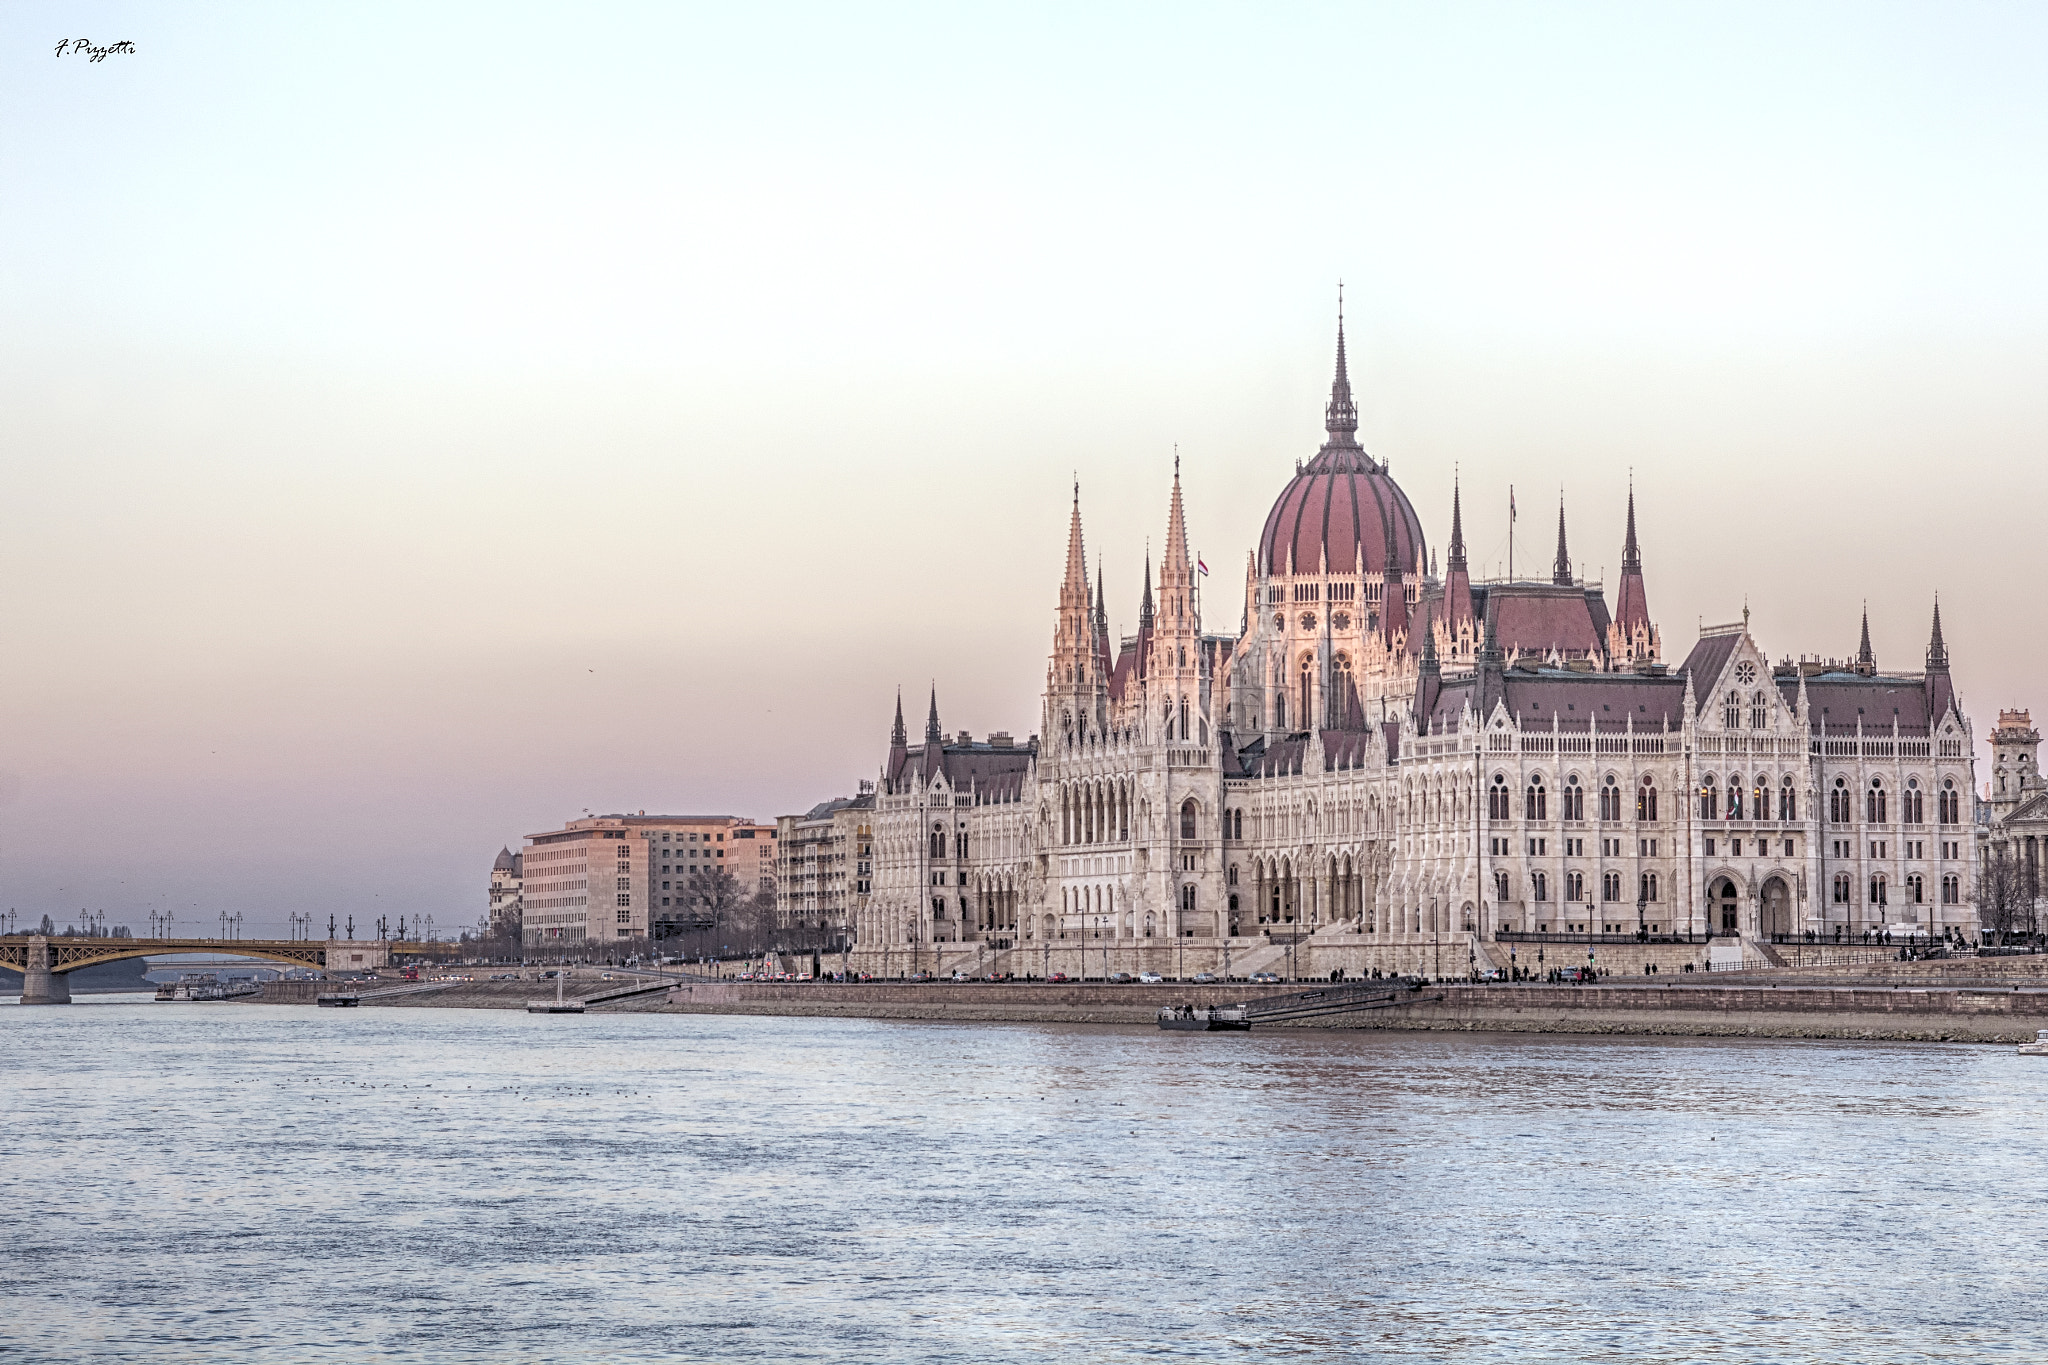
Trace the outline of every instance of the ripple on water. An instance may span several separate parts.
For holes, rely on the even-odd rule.
[[[4,1011],[10,1234],[0,1348],[21,1359],[494,1361],[506,1359],[999,1361],[1181,1359],[1548,1361],[1978,1360],[2048,1357],[2036,1269],[2041,1257],[2038,1113],[2048,1069],[2001,1048],[1691,1040],[1295,1033],[1214,1038],[1142,1030],[644,1015],[556,1018],[461,1010],[325,1010],[143,1002]]]

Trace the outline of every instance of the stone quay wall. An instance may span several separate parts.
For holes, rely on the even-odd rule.
[[[2048,1023],[2048,993],[1993,989],[1792,987],[1697,985],[1555,986],[1551,985],[1426,986],[1417,1003],[1258,1025],[1262,1028],[1427,1030],[2010,1042],[2029,1041]],[[679,1012],[940,1020],[1150,1024],[1161,1004],[1231,1003],[1316,987],[1311,982],[1287,986],[1115,986],[1103,984],[971,984],[863,985],[735,983],[689,985],[624,1007]]]

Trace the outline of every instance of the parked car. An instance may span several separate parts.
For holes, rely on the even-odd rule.
[[[1056,971],[1049,976],[1049,981],[1053,983],[1064,983],[1068,982],[1072,979],[1064,972]]]
[[[1269,971],[1253,972],[1248,979],[1252,982],[1264,984],[1277,984],[1280,980],[1277,974]]]
[[[1130,984],[1134,979],[1129,972],[1118,971],[1111,974],[1108,979],[1112,984]]]
[[[950,980],[956,983],[965,983],[973,981],[974,977],[964,970],[955,970],[951,975]]]
[[[1215,973],[1203,971],[1198,973],[1191,979],[1196,984],[1216,984],[1220,979]]]
[[[1137,979],[1140,984],[1162,984],[1164,979],[1161,974],[1154,972],[1139,972]]]

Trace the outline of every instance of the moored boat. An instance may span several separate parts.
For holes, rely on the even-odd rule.
[[[2048,1029],[2037,1030],[2036,1039],[2030,1043],[2022,1043],[2018,1045],[2017,1052],[2021,1055],[2033,1055],[2048,1056]]]
[[[1250,1029],[1250,1021],[1243,1006],[1208,1006],[1177,1005],[1163,1007],[1158,1011],[1157,1024],[1160,1029],[1175,1031],[1244,1031]]]

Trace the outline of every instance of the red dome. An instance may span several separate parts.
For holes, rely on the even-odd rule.
[[[1292,479],[1269,513],[1259,544],[1260,570],[1264,574],[1318,573],[1326,560],[1328,572],[1381,574],[1386,568],[1389,522],[1402,574],[1412,575],[1426,544],[1419,519],[1407,497],[1384,470],[1361,451],[1327,446]]]
[[[1340,314],[1335,377],[1326,416],[1326,442],[1314,459],[1300,469],[1270,511],[1259,544],[1259,570],[1265,575],[1316,574],[1327,564],[1328,573],[1384,573],[1390,534],[1404,575],[1414,572],[1425,545],[1421,524],[1410,502],[1384,469],[1367,455],[1356,439],[1357,415],[1348,380],[1342,322]]]

